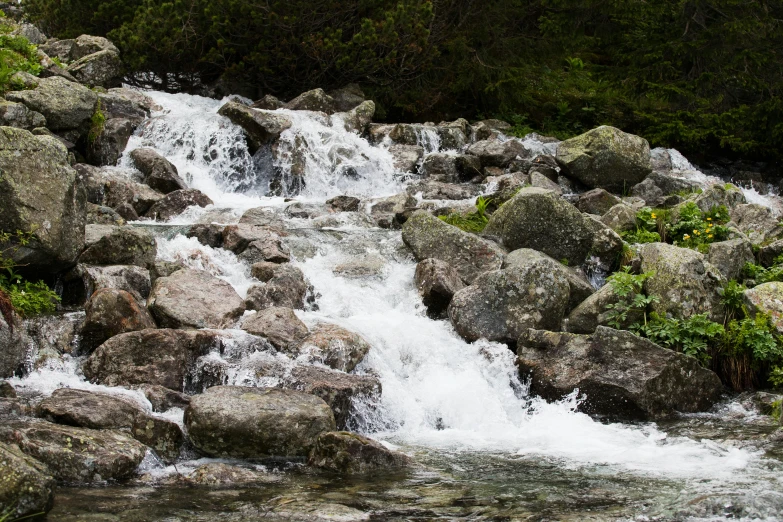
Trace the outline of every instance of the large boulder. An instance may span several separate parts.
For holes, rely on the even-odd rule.
[[[309,394],[288,390],[251,388],[231,386],[218,386],[209,389],[203,394],[194,396],[185,414],[185,422],[193,445],[202,453],[215,457],[256,458],[272,456],[285,457],[303,457],[308,455],[319,435],[324,432],[335,431],[336,427],[332,411],[322,399]]]
[[[606,284],[573,309],[564,323],[564,330],[572,333],[587,334],[593,333],[599,325],[607,326],[611,318],[611,311],[608,307],[619,302],[619,298],[610,284]],[[640,321],[644,318],[641,313],[630,312],[622,328],[627,328],[636,322]]]
[[[405,223],[402,228],[402,237],[404,242],[412,251],[417,260],[432,259],[438,259],[449,263],[457,272],[465,283],[471,283],[482,273],[500,268],[502,264],[504,253],[502,249],[492,242],[448,224],[426,212],[416,212]]]
[[[320,112],[331,114],[337,110],[337,106],[336,101],[321,88],[317,88],[303,93],[298,96],[284,105],[284,108],[291,110],[300,110]]]
[[[291,127],[292,123],[287,117],[281,114],[254,109],[237,102],[230,101],[219,109],[218,113],[243,129],[246,134],[249,148],[251,153],[255,153],[259,148],[276,140],[282,132]]]
[[[406,455],[390,450],[378,442],[354,433],[346,432],[327,432],[319,435],[309,457],[309,465],[314,466],[344,475],[349,474],[362,474],[383,472],[403,468],[411,461]]]
[[[493,213],[485,229],[483,234],[500,238],[507,249],[512,250],[528,248],[540,251],[557,260],[563,260],[571,266],[580,266],[591,249],[593,238],[590,226],[584,221],[588,219],[572,205],[550,191],[533,187],[520,190],[518,194]]]
[[[497,139],[490,139],[486,140],[478,141],[468,147],[467,153],[479,157],[482,167],[494,167],[505,168],[514,160],[518,158],[526,158],[530,156],[530,152],[525,148],[519,140],[511,139],[504,141]]]
[[[205,207],[213,204],[213,201],[207,196],[197,189],[183,189],[171,192],[151,206],[145,215],[158,221],[166,221],[181,214],[188,208],[192,206]]]
[[[311,363],[319,363],[344,372],[351,372],[364,358],[371,348],[369,343],[361,336],[337,325],[326,323],[318,323],[311,331],[308,336],[303,339],[298,347],[299,357],[303,356]]]
[[[18,231],[33,232],[31,242],[7,250],[8,245],[0,244],[0,249],[16,263],[28,269],[46,272],[57,272],[73,265],[84,245],[84,230],[86,219],[86,195],[76,172],[69,166],[65,147],[53,138],[46,136],[36,136],[26,131],[9,127],[0,127],[0,231],[13,232]]]
[[[710,185],[695,197],[694,202],[702,212],[708,212],[718,206],[725,206],[730,211],[739,205],[746,203],[746,199],[743,192],[737,186],[730,184],[719,184]],[[736,219],[734,215],[732,213],[732,219]]]
[[[429,316],[438,317],[445,313],[454,294],[465,286],[458,274],[447,262],[431,258],[420,261],[417,266],[414,276],[417,288],[424,304],[427,308]]]
[[[110,338],[123,333],[156,328],[156,324],[147,309],[139,305],[138,301],[129,293],[123,290],[108,288],[101,288],[91,296],[85,307],[86,317],[82,332],[82,345],[91,350],[95,348]]]
[[[98,95],[93,91],[82,85],[72,82],[60,77],[55,76],[38,80],[38,85],[34,89],[9,92],[6,96],[6,100],[22,103],[30,109],[42,114],[46,118],[47,128],[53,131],[61,131],[77,129],[83,129],[86,124],[88,125],[95,111],[98,99]]]
[[[592,336],[534,330],[530,330],[520,337],[517,352],[521,377],[531,379],[531,393],[552,401],[561,399],[578,389],[585,398],[579,405],[581,411],[615,418],[636,419],[654,418],[678,412],[695,412],[707,410],[721,397],[722,385],[716,374],[699,366],[696,359],[661,347],[629,332],[599,326]]]
[[[162,108],[156,105],[154,101],[141,91],[134,90],[127,88],[114,88],[104,93],[99,93],[99,99],[102,111],[107,120],[118,118],[129,120],[135,128],[151,115],[152,110],[159,110]]]
[[[25,454],[15,445],[0,443],[0,474],[2,487],[0,487],[0,505],[4,516],[11,516],[10,520],[16,520],[30,517],[47,512],[53,507],[54,497],[55,481],[46,466]]]
[[[13,309],[10,301],[4,292],[0,289],[0,378],[7,378],[21,372],[25,364],[30,342],[26,334],[23,321]]]
[[[45,464],[54,477],[59,481],[71,483],[88,483],[127,479],[133,475],[146,454],[147,447],[124,433],[108,430],[97,430],[65,426],[42,421],[23,420],[6,422],[0,425],[0,442],[16,444],[26,454]]]
[[[634,231],[637,227],[636,218],[636,212],[631,206],[621,203],[610,208],[601,218],[601,222],[616,232]]]
[[[230,284],[201,270],[183,269],[175,272],[169,276],[158,278],[154,284],[148,300],[148,306],[160,326],[166,328],[225,328],[233,325],[245,310],[244,302]]]
[[[69,65],[66,70],[78,81],[83,84],[93,87],[102,87],[107,88],[120,86],[124,70],[123,65],[118,53],[108,49],[95,52],[79,59]]]
[[[602,188],[615,192],[622,192],[643,181],[651,173],[650,147],[646,140],[637,136],[625,133],[613,127],[602,126],[560,143],[557,153],[557,161],[575,178],[590,188]]]
[[[247,318],[242,325],[242,329],[251,334],[266,338],[276,349],[293,354],[299,344],[309,333],[306,326],[295,314],[292,309],[281,307],[271,307],[262,310]]]
[[[598,215],[603,215],[614,206],[621,203],[621,199],[601,188],[596,188],[582,194],[578,198],[575,205],[581,212]]]
[[[758,314],[764,314],[769,318],[778,334],[783,334],[783,283],[779,282],[768,282],[747,290],[744,292],[743,301],[747,309],[750,316],[754,317]]]
[[[166,194],[174,191],[188,188],[185,182],[181,179],[175,166],[165,158],[152,149],[148,148],[141,148],[131,151],[130,156],[136,168],[140,170],[145,177],[145,183],[154,189]]]
[[[90,135],[88,139],[88,146],[86,151],[88,160],[91,164],[101,166],[111,166],[116,165],[126,147],[134,129],[131,121],[123,118],[113,118],[107,120],[100,128],[96,135]]]
[[[457,332],[468,341],[472,342],[482,338],[492,341],[512,343],[528,328],[559,330],[570,301],[569,279],[559,270],[554,270],[548,262],[511,264],[505,269],[488,272],[475,279],[471,285],[461,290],[454,295],[448,309],[448,314]]]
[[[215,333],[207,331],[163,330],[152,329],[121,334],[113,337],[97,348],[82,364],[82,369],[86,378],[94,382],[110,386],[157,385],[177,391],[183,391],[189,377],[188,373],[197,359],[220,345],[220,340]]]
[[[755,263],[755,258],[751,243],[746,238],[738,238],[710,244],[707,259],[710,263],[718,269],[726,280],[740,280],[744,266],[748,263]]]
[[[346,112],[335,113],[329,120],[334,121],[339,120],[347,131],[363,134],[370,124],[375,113],[376,107],[373,101],[367,100],[357,106]]]
[[[525,269],[535,266],[540,266],[542,270],[560,274],[568,281],[570,298],[568,304],[568,311],[570,311],[594,293],[594,289],[584,275],[576,270],[565,265],[540,252],[530,249],[518,249],[508,254],[505,259],[503,265],[503,269],[514,267]]]
[[[86,265],[78,265],[74,269],[67,273],[65,279],[66,290],[64,292],[64,298],[69,296],[69,301],[78,304],[83,304],[91,297],[94,292],[102,288],[108,288],[126,291],[132,295],[139,302],[145,301],[149,295],[151,288],[151,277],[148,269],[130,265],[92,266]]]
[[[640,183],[631,188],[631,195],[643,199],[647,206],[654,208],[666,207],[670,207],[681,202],[681,194],[695,193],[696,191],[701,190],[701,185],[695,181],[673,176],[663,172],[654,171]]]
[[[115,209],[131,207],[135,217],[126,220],[136,220],[139,216],[143,215],[156,203],[163,199],[164,195],[145,184],[133,181],[124,176],[118,175],[109,170],[83,164],[73,166],[82,177],[87,193],[88,201],[94,204],[103,205]]]
[[[260,310],[276,306],[294,309],[303,309],[305,304],[305,298],[310,287],[301,270],[288,264],[283,264],[276,267],[271,278],[263,285],[256,285],[250,288],[245,302],[247,309]]]
[[[109,39],[102,37],[83,34],[74,40],[71,40],[72,44],[67,46],[69,53],[64,59],[69,60],[78,60],[89,55],[102,51],[108,51],[120,54],[118,49]]]
[[[705,260],[705,256],[694,250],[675,246],[664,243],[649,243],[642,246],[639,252],[641,259],[641,272],[651,272],[652,276],[645,281],[644,289],[647,295],[656,296],[660,299],[651,305],[652,310],[662,315],[671,314],[678,318],[687,318],[697,314],[707,313],[712,321],[722,321],[724,317],[724,309],[719,291],[725,281],[719,271]]]
[[[46,127],[46,118],[41,114],[31,110],[21,103],[17,103],[4,100],[0,100],[0,126],[5,126],[14,127],[31,131],[36,128],[42,127]]]
[[[770,208],[757,204],[752,203],[748,204],[739,204],[734,208],[730,212],[732,220],[740,231],[747,235],[748,239],[755,245],[768,244],[783,238],[783,225],[780,224],[779,219]]]
[[[153,265],[157,254],[157,245],[155,239],[149,231],[128,226],[122,227],[102,225],[86,225],[85,230],[85,249],[79,257],[79,263],[93,265],[133,265],[145,268]]]
[[[419,163],[422,159],[424,155],[424,148],[418,145],[408,145],[394,144],[389,147],[388,151],[392,156],[395,169],[400,172],[407,173],[414,173]]]

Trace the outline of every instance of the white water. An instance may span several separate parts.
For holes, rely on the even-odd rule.
[[[364,335],[373,348],[357,370],[378,375],[384,391],[377,403],[360,405],[356,424],[375,437],[409,447],[423,447],[443,452],[484,451],[553,460],[564,466],[608,473],[629,473],[647,476],[686,479],[692,487],[709,491],[713,484],[758,484],[751,487],[783,488],[779,472],[769,470],[770,464],[752,451],[714,442],[669,437],[654,425],[603,424],[575,411],[579,400],[575,395],[553,405],[529,396],[514,367],[514,355],[503,345],[480,341],[469,345],[457,336],[448,322],[428,319],[413,284],[414,260],[400,255],[400,233],[352,226],[344,228],[339,242],[325,232],[313,232],[308,241],[324,240],[316,245],[317,255],[296,260],[319,295],[317,312],[297,312],[308,325],[322,320],[335,323]],[[245,209],[260,206],[281,207],[282,199],[265,197],[240,131],[216,113],[222,102],[192,96],[149,93],[164,108],[129,144],[127,150],[150,145],[174,162],[189,184],[211,196],[216,208],[233,209],[236,217]],[[307,143],[308,184],[299,201],[320,202],[343,192],[366,197],[398,193],[402,187],[395,175],[388,152],[314,114],[285,112],[295,125],[283,134],[283,168],[289,168],[296,144]],[[243,296],[254,282],[247,267],[229,252],[202,246],[195,240],[181,237],[159,240],[159,259],[184,262],[189,267],[204,269],[229,282]],[[334,275],[335,266],[357,257],[358,253],[381,255],[386,263],[380,277],[351,279]],[[251,370],[256,358],[269,356],[257,353],[234,358],[228,377],[230,383],[249,385],[273,384],[258,380]],[[55,381],[67,386],[82,386],[75,371],[66,375],[39,373],[17,382],[50,394]],[[672,152],[678,174],[694,180],[703,175]],[[528,139],[528,148],[537,143],[544,152],[554,147]],[[194,223],[204,210],[183,216]],[[437,151],[431,135],[420,138]],[[343,165],[353,168],[348,177]],[[226,362],[218,354],[213,362]]]

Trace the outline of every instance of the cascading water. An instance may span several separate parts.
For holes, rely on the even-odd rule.
[[[296,265],[303,271],[317,293],[317,310],[296,312],[305,323],[330,322],[360,333],[373,347],[356,372],[378,375],[384,390],[379,400],[359,405],[353,424],[366,433],[418,456],[429,465],[480,482],[493,480],[469,473],[475,454],[502,460],[504,470],[526,465],[545,488],[541,469],[565,482],[565,492],[583,482],[622,476],[628,485],[619,496],[639,497],[652,518],[637,519],[722,520],[731,517],[775,520],[783,506],[783,478],[780,463],[764,457],[752,447],[682,435],[670,436],[657,425],[604,424],[575,411],[580,398],[575,394],[552,405],[529,395],[526,384],[519,379],[512,352],[504,345],[488,342],[465,343],[447,321],[429,320],[412,281],[416,263],[404,250],[399,233],[354,225],[320,230],[307,226],[307,220],[289,220],[281,211],[283,199],[262,197],[270,180],[248,152],[241,131],[216,113],[222,103],[196,96],[148,93],[163,108],[131,139],[126,152],[141,146],[152,146],[173,162],[190,185],[210,195],[224,220],[236,222],[246,208],[265,207],[285,222]],[[282,134],[275,166],[289,176],[299,161],[307,182],[297,201],[320,203],[340,193],[368,198],[398,193],[404,187],[384,146],[373,146],[341,125],[317,114],[281,110],[294,124]],[[243,297],[253,283],[248,267],[233,254],[178,235],[158,240],[158,257],[208,271],[230,283]],[[212,354],[201,362],[202,368],[213,364],[225,366],[222,383],[261,386],[275,384],[252,371],[259,359],[272,358],[282,365],[293,364],[285,356],[243,351],[242,332],[235,332],[237,349]],[[52,380],[71,386],[88,387],[73,370],[59,379],[52,369],[15,381],[15,385],[52,393]],[[382,260],[382,267],[369,277],[349,277],[335,269],[339,264],[368,256]],[[206,208],[175,218],[176,224],[199,221],[214,208]],[[419,136],[427,150],[438,150],[437,134]],[[555,145],[527,139],[526,146],[551,153]],[[677,171],[695,177],[693,166],[677,163]],[[719,421],[725,411],[700,416]],[[500,492],[509,485],[492,483]],[[741,509],[729,510],[732,503],[742,504]],[[657,481],[651,492],[649,480]]]

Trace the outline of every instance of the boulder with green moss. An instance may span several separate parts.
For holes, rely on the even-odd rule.
[[[123,74],[123,65],[118,52],[106,49],[85,56],[68,65],[67,72],[69,73],[81,83],[94,87],[119,87]]]
[[[747,204],[739,204],[732,208],[730,212],[732,220],[740,231],[747,236],[751,243],[758,245],[767,245],[783,238],[783,225],[781,225],[779,219],[769,207],[753,203]]]
[[[236,102],[230,101],[219,109],[218,113],[240,127],[245,131],[250,150],[253,154],[263,145],[271,143],[277,139],[283,131],[291,127],[292,123],[289,118],[283,115],[251,108]]]
[[[771,321],[778,334],[783,334],[783,282],[768,282],[744,291],[743,300],[749,314],[754,317],[758,314],[765,314]]]
[[[327,432],[319,435],[314,446],[309,458],[309,465],[342,474],[363,474],[404,468],[411,461],[406,455],[390,450],[378,442],[354,433],[346,432]]]
[[[23,453],[18,447],[10,444],[0,443],[0,504],[2,508],[0,512],[3,516],[10,515],[10,520],[16,520],[47,512],[53,507],[55,482],[46,466]]]
[[[652,310],[662,315],[670,314],[678,318],[687,318],[694,315],[706,313],[714,321],[722,321],[724,317],[724,309],[719,292],[725,281],[720,271],[706,260],[704,255],[692,249],[682,248],[664,243],[650,243],[642,246],[640,252],[642,272],[651,272],[652,276],[645,281],[644,289],[648,296],[658,296],[658,301],[652,304]]]
[[[562,142],[558,147],[557,162],[564,167],[570,175],[590,188],[602,188],[618,193],[629,189],[644,180],[652,172],[649,143],[641,137],[629,134],[611,126],[602,126],[578,136]]]
[[[7,100],[24,104],[31,110],[41,113],[46,119],[48,128],[53,131],[62,131],[89,127],[89,123],[95,111],[98,98],[97,93],[80,84],[72,82],[60,77],[37,79],[37,85],[34,89],[10,92],[6,96]]]
[[[4,100],[0,100],[0,126],[10,126],[32,131],[33,129],[46,126],[46,120],[43,115],[35,111],[28,109],[24,104],[12,102]]]
[[[528,248],[540,251],[557,260],[566,260],[570,266],[577,266],[582,264],[591,249],[593,240],[592,227],[586,222],[587,218],[572,205],[552,192],[544,189],[529,187],[521,190],[492,214],[484,231],[485,235],[498,237],[507,249],[512,250]]]
[[[0,231],[14,232],[18,230],[25,232],[33,231],[32,238],[28,244],[6,252],[17,264],[24,265],[26,269],[50,272],[56,272],[72,266],[84,246],[84,231],[86,219],[86,194],[78,178],[76,171],[69,166],[66,148],[54,138],[46,136],[36,136],[24,130],[8,127],[0,127]]]
[[[728,209],[732,209],[739,205],[746,203],[746,199],[742,191],[734,185],[730,184],[716,184],[710,186],[697,195],[693,201],[702,212],[708,212],[714,208],[724,206]]]

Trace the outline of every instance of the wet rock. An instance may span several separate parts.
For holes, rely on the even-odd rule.
[[[128,220],[136,220],[139,216],[143,215],[156,203],[163,199],[164,195],[144,184],[138,183],[120,175],[115,174],[108,170],[78,163],[74,168],[82,176],[87,192],[88,201],[95,204],[104,205],[118,210],[122,207],[130,207],[133,212],[133,218]]]
[[[499,176],[487,177],[488,188],[494,191],[488,197],[489,202],[488,209],[489,213],[493,213],[498,208],[506,202],[511,199],[524,187],[528,184],[529,178],[518,173],[511,174],[502,174]]]
[[[170,463],[175,462],[179,456],[184,440],[184,436],[180,427],[174,422],[164,419],[147,415],[141,415],[136,417],[135,421],[131,429],[131,434],[135,439],[153,449],[160,458],[165,462]]]
[[[518,158],[528,158],[531,154],[522,144],[519,140],[512,139],[505,141],[501,141],[497,139],[477,141],[468,147],[467,153],[479,157],[482,167],[494,167],[505,168],[514,160]]]
[[[97,429],[130,428],[133,424],[137,416],[145,415],[144,411],[138,403],[131,398],[77,389],[61,388],[54,391],[52,395],[42,400],[36,407],[36,415],[50,422],[72,426]]]
[[[70,295],[73,302],[79,304],[86,302],[96,290],[103,288],[109,288],[128,292],[139,302],[145,301],[149,295],[151,288],[151,282],[150,273],[147,269],[136,266],[128,265],[100,266],[76,265],[78,266],[65,276],[66,290],[65,294]]]
[[[229,101],[219,109],[218,113],[226,117],[245,131],[251,155],[263,146],[277,140],[282,132],[291,127],[292,123],[288,118],[283,115],[249,108],[239,103]]]
[[[520,337],[517,351],[520,373],[524,378],[531,377],[531,393],[552,401],[561,399],[576,389],[586,396],[579,409],[587,413],[619,418],[641,419],[654,418],[674,413],[703,411],[709,408],[720,398],[722,386],[718,377],[712,372],[700,367],[696,359],[656,345],[629,332],[599,326],[592,336],[530,330]]]
[[[385,267],[385,262],[382,257],[375,255],[367,255],[337,265],[333,270],[333,274],[343,277],[352,279],[374,277],[379,277],[383,276]]]
[[[779,220],[771,209],[758,204],[739,204],[731,210],[730,214],[733,221],[741,232],[747,235],[748,239],[754,244],[759,245],[764,243],[768,244],[783,238],[783,226],[780,225]]]
[[[218,248],[223,246],[224,240],[224,226],[215,224],[197,224],[192,226],[191,226],[186,235],[188,237],[194,237],[203,245],[209,246],[213,248]]]
[[[238,257],[250,265],[261,262],[286,263],[291,260],[290,251],[278,235],[271,233],[263,239],[259,239],[251,242],[248,246]]]
[[[46,126],[46,119],[42,114],[28,109],[25,105],[4,100],[0,100],[0,126],[5,126],[14,127],[31,131],[36,128]]]
[[[241,328],[251,334],[266,338],[276,349],[286,352],[292,352],[309,333],[307,327],[295,314],[291,308],[271,307],[260,311],[245,320]]]
[[[602,188],[615,192],[622,192],[643,181],[651,172],[650,147],[646,140],[637,136],[625,133],[613,127],[602,126],[560,143],[557,153],[557,161],[572,176],[590,188]]]
[[[164,412],[174,408],[180,408],[184,409],[190,402],[190,397],[184,394],[159,385],[142,385],[141,389],[145,396],[150,402],[154,412]]]
[[[11,517],[10,521],[29,517],[50,511],[53,506],[54,500],[55,481],[46,466],[25,454],[15,445],[0,443],[0,475],[2,482],[0,489],[0,504],[3,508],[3,515]]]
[[[520,190],[518,194],[493,213],[484,231],[485,235],[499,237],[507,249],[529,248],[540,251],[557,260],[566,260],[570,266],[580,266],[591,249],[593,236],[584,216],[571,204],[559,198],[550,191],[532,187]]]
[[[743,238],[739,238],[710,244],[707,257],[707,261],[716,267],[726,280],[736,280],[740,279],[745,264],[756,262],[751,243],[747,240]]]
[[[33,231],[31,240],[24,246],[18,245],[0,244],[4,256],[28,270],[46,273],[58,272],[73,265],[84,244],[84,227],[86,219],[86,195],[76,172],[68,165],[67,150],[56,140],[47,136],[35,136],[24,130],[0,126],[0,197],[0,231]]]
[[[441,122],[437,127],[438,136],[439,136],[442,150],[462,150],[469,142],[468,137],[471,131],[469,122],[463,118],[450,122]],[[480,163],[477,168],[480,170]],[[470,158],[475,160],[475,157]]]
[[[332,210],[340,212],[355,212],[359,210],[360,200],[354,197],[342,195],[327,200],[326,203]]]
[[[680,194],[684,194],[695,193],[701,190],[701,186],[698,182],[677,177],[655,170],[640,183],[632,187],[630,193],[634,196],[638,197],[645,201],[645,205],[653,208],[670,207],[680,203]]]
[[[569,287],[569,298],[567,311],[569,311],[593,294],[594,290],[584,275],[573,268],[568,267],[546,255],[540,252],[530,249],[518,249],[508,254],[505,259],[503,265],[503,269],[508,269],[513,267],[527,269],[537,266],[541,268],[543,272],[548,271],[553,273],[557,273],[567,280]]]
[[[424,155],[424,148],[417,145],[408,145],[394,144],[389,147],[388,151],[392,155],[395,169],[400,172],[407,173],[415,173],[418,165]]]
[[[662,315],[670,314],[679,318],[687,318],[697,314],[706,313],[714,321],[723,321],[724,311],[719,290],[725,281],[719,271],[705,260],[704,256],[696,251],[662,243],[649,243],[642,246],[640,250],[642,272],[653,272],[652,276],[644,282],[646,295],[655,295],[659,297],[659,301],[651,305],[652,310]]]
[[[491,341],[514,342],[527,328],[539,328],[559,330],[564,316],[568,309],[570,297],[569,281],[561,271],[552,271],[551,265],[544,263],[533,263],[526,265],[521,263],[511,265],[505,269],[488,272],[479,276],[471,284],[454,295],[448,309],[448,315],[458,334],[470,342],[483,338]]]
[[[761,247],[758,253],[758,259],[760,264],[765,267],[769,267],[775,264],[775,259],[779,257],[783,252],[783,240],[777,240],[768,245]]]
[[[119,227],[100,225],[86,225],[85,230],[85,249],[79,257],[79,263],[93,265],[133,265],[141,267],[148,267],[154,263],[157,252],[157,244],[151,233],[143,229],[128,227]]]
[[[286,388],[290,388],[319,397],[325,401],[333,412],[337,428],[345,430],[355,410],[354,403],[364,400],[369,400],[379,397],[381,393],[381,383],[375,376],[355,375],[313,366],[298,366],[293,369],[291,377],[281,385]]]
[[[156,324],[147,309],[140,306],[134,297],[126,291],[107,288],[102,288],[94,293],[85,306],[86,318],[82,332],[83,338],[82,343],[88,350],[92,350],[113,336],[123,333],[156,328]]]
[[[729,184],[716,184],[708,187],[693,200],[702,212],[708,212],[714,208],[722,205],[731,211],[732,209],[747,202],[742,191],[736,186]],[[733,212],[732,213],[732,219],[734,219]]]
[[[482,273],[500,268],[504,255],[503,249],[491,242],[447,224],[439,219],[425,212],[417,212],[403,225],[402,234],[403,241],[412,251],[418,260],[431,259],[438,259],[449,263],[457,272],[463,281],[469,284],[475,280]]]
[[[590,334],[594,332],[598,326],[609,326],[610,316],[608,306],[613,305],[619,302],[619,298],[614,291],[611,285],[607,284],[598,290],[582,302],[575,308],[570,313],[565,323],[565,330],[572,333],[585,334]],[[633,324],[643,320],[643,315],[639,313],[630,312],[622,325],[624,329],[629,327]]]
[[[0,289],[0,378],[7,378],[13,376],[23,368],[28,350],[28,339],[25,332],[22,320],[11,307],[4,293]]]
[[[107,92],[98,94],[102,111],[107,119],[121,118],[130,121],[134,129],[146,119],[150,116],[151,110],[158,110],[161,108],[155,105],[153,100],[141,92],[125,88],[113,88]]]
[[[621,203],[620,199],[603,189],[597,188],[581,194],[576,202],[575,206],[582,212],[602,216],[614,206]]]
[[[16,398],[17,396],[14,388],[11,384],[4,380],[0,380],[0,398]]]
[[[325,215],[327,210],[324,205],[318,204],[298,202],[294,202],[286,207],[284,211],[285,215],[292,218],[311,219]]]
[[[779,282],[768,282],[747,290],[744,292],[743,301],[747,309],[750,316],[753,317],[760,313],[769,317],[771,322],[778,334],[783,334],[783,283]]]
[[[492,138],[496,138],[499,134],[505,133],[510,131],[512,127],[510,123],[495,119],[488,119],[486,120],[482,120],[477,122],[472,125],[473,133],[476,140],[484,140]]]
[[[536,171],[532,171],[529,176],[530,186],[533,187],[548,190],[554,193],[559,196],[562,195],[562,189],[557,183],[553,181],[543,174]]]
[[[280,265],[276,263],[268,262],[261,262],[251,265],[251,276],[263,282],[267,282],[273,278],[275,272]]]
[[[636,211],[631,207],[623,203],[612,206],[601,218],[601,222],[616,232],[634,231],[637,227],[636,222]]]
[[[239,466],[216,462],[212,462],[200,466],[193,471],[187,478],[189,482],[196,485],[213,487],[222,486],[235,486],[245,484],[254,484],[268,482],[269,478],[263,473]]]
[[[300,358],[303,354],[312,363],[320,363],[342,372],[351,372],[364,358],[371,348],[368,342],[359,335],[334,324],[320,323],[311,330],[308,336],[304,338],[297,348]]]
[[[619,266],[625,243],[623,239],[614,231],[609,227],[602,223],[598,217],[593,215],[587,215],[585,222],[589,229],[590,228],[593,235],[593,239],[587,261],[589,265],[596,266],[605,272],[609,272],[613,271]]]
[[[417,266],[415,274],[415,282],[423,303],[427,308],[429,316],[440,317],[444,315],[454,294],[465,286],[458,274],[447,262],[431,258],[420,261]]]
[[[261,262],[268,262],[283,263],[290,260],[290,252],[278,234],[265,226],[240,223],[239,225],[230,225],[225,228],[223,234],[223,247],[237,254],[241,255],[250,250],[243,258],[251,264]]]
[[[126,219],[113,209],[109,207],[101,206],[90,203],[87,203],[86,210],[86,225],[99,225],[122,226],[126,225]],[[138,218],[134,211],[132,216],[134,219]]]
[[[342,122],[344,127],[347,131],[363,134],[371,123],[375,113],[376,107],[373,101],[368,100],[346,112],[341,112],[333,114],[330,120],[335,121],[337,120]]]
[[[467,185],[463,184],[461,185],[431,181],[422,181],[415,184],[409,185],[407,189],[408,193],[412,195],[421,194],[422,199],[441,200],[461,200],[472,199],[479,195],[481,191],[479,186],[471,184]]]
[[[145,177],[145,183],[154,189],[166,194],[179,190],[187,189],[188,187],[179,175],[176,167],[165,158],[152,149],[148,148],[142,148],[131,151],[130,156],[136,168],[140,170]]]
[[[204,207],[214,204],[212,200],[200,191],[195,189],[186,189],[182,190],[177,190],[168,194],[163,198],[152,205],[145,215],[158,221],[166,221],[182,213],[189,207],[194,206]]]
[[[329,432],[320,434],[317,439],[309,458],[310,465],[345,475],[374,473],[403,468],[409,464],[410,460],[407,456],[390,450],[377,442],[357,434],[346,432]]]
[[[166,277],[158,278],[154,284],[148,300],[148,307],[160,326],[166,328],[225,328],[233,325],[245,310],[244,302],[230,284],[201,270],[181,269]]]
[[[301,270],[288,264],[284,264],[275,269],[271,278],[263,285],[255,285],[249,289],[245,303],[246,308],[250,310],[261,310],[272,307],[283,307],[295,309],[304,309],[306,295],[310,286]]]
[[[373,203],[370,209],[371,215],[381,228],[391,228],[395,225],[394,220],[395,215],[404,213],[404,212],[417,206],[417,199],[404,192],[377,201]]]
[[[83,128],[91,119],[95,110],[98,98],[97,94],[88,88],[60,77],[38,79],[35,89],[9,92],[6,96],[7,100],[24,104],[30,109],[42,114],[46,119],[48,128],[53,131],[60,131]]]
[[[208,389],[203,395],[194,396],[185,414],[185,422],[192,442],[199,451],[210,456],[242,458],[254,458],[271,456],[288,457],[307,456],[319,434],[335,430],[334,417],[328,405],[321,399],[312,395],[289,390],[249,388],[232,386],[219,386]]]
[[[29,413],[26,404],[16,398],[0,398],[0,421],[9,421],[19,419],[28,416]]]
[[[272,95],[267,94],[262,98],[254,102],[250,107],[256,109],[269,110],[271,111],[279,109],[284,108],[285,103],[280,100],[276,97]]]
[[[79,82],[92,87],[106,87],[119,87],[124,73],[124,68],[118,53],[110,50],[101,50],[83,57],[70,64],[66,70]]]
[[[219,346],[220,340],[216,332],[177,330],[144,330],[122,334],[111,338],[95,350],[83,363],[82,369],[86,378],[93,382],[111,386],[157,385],[181,392],[186,384],[188,369],[192,367],[196,359],[206,354],[212,349]]]
[[[0,441],[17,444],[24,453],[43,463],[58,481],[73,483],[88,483],[127,479],[132,476],[143,459],[146,452],[146,447],[129,436],[119,432],[107,430],[96,430],[59,425],[43,421],[26,421],[10,421],[0,425]]]
[[[462,181],[468,181],[478,176],[482,176],[482,166],[479,158],[475,156],[447,153],[431,153],[426,156],[422,165],[421,170],[422,175],[433,181],[447,183],[456,183]]]
[[[337,109],[335,100],[322,89],[318,88],[303,93],[292,100],[285,104],[285,108],[291,110],[299,110],[321,112],[328,114],[334,113]]]

